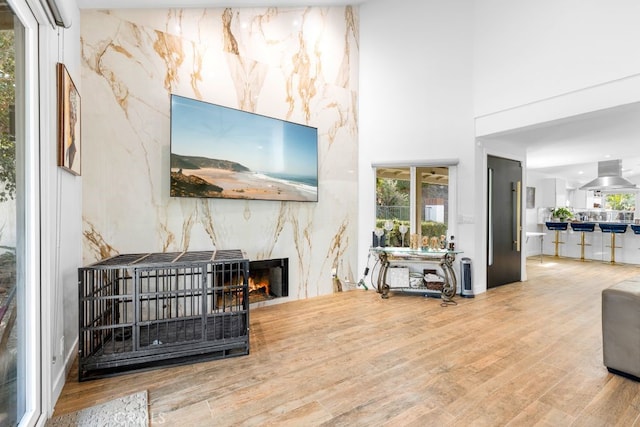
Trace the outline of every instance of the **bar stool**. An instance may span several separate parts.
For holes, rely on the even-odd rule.
[[[547,228],[551,231],[555,231],[555,242],[554,240],[555,248],[555,257],[559,257],[559,244],[563,244],[566,242],[560,242],[559,236],[559,232],[567,230],[568,224],[567,222],[546,222],[545,224]]]
[[[611,252],[610,263],[615,264],[615,248],[621,248],[621,246],[616,246],[616,234],[625,233],[627,229],[627,224],[613,223],[599,223],[598,225],[603,233],[608,233],[607,232],[611,234],[611,245],[610,243]]]
[[[581,247],[581,255],[580,260],[585,262],[585,246],[591,246],[591,244],[585,243],[585,232],[593,232],[595,228],[595,223],[576,223],[572,222],[571,225],[572,230],[581,233],[581,239],[579,244]]]

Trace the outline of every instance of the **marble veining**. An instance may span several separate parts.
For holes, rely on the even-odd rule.
[[[240,55],[239,51],[238,44],[235,38],[231,29],[231,26],[233,15],[232,9],[228,8],[223,11],[222,17],[223,28],[224,38],[224,47],[226,52],[236,55]]]
[[[104,237],[95,229],[94,225],[85,219],[82,220],[85,226],[83,233],[85,240],[85,245],[92,254],[95,260],[100,260],[120,254],[118,251],[105,241]]]
[[[156,39],[153,46],[159,57],[164,60],[166,68],[166,72],[164,80],[164,88],[171,93],[175,83],[179,82],[180,74],[179,70],[185,59],[185,54],[182,49],[182,42],[180,38],[159,31],[155,31]]]
[[[331,268],[338,268],[341,278],[352,280],[356,257],[358,137],[357,126],[357,90],[358,38],[357,7],[339,7],[110,10],[81,11],[83,123],[83,184],[84,258],[85,264],[120,253],[225,249],[243,249],[249,259],[290,258],[290,300],[333,292]],[[207,199],[173,198],[169,195],[170,97],[172,93],[316,127],[319,135],[319,199],[318,203]]]

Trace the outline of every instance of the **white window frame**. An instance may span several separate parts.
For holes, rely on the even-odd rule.
[[[412,178],[410,184],[410,229],[409,233],[417,233],[420,226],[417,222],[418,202],[417,197],[416,178],[418,169],[422,168],[437,167],[447,167],[449,171],[448,206],[448,220],[447,224],[448,238],[457,236],[457,171],[458,159],[437,159],[425,161],[406,161],[380,162],[372,163],[374,182],[374,192],[376,188],[375,181],[377,178],[377,168],[409,168]],[[375,202],[376,198],[374,195],[374,229],[376,220],[375,209],[376,209]]]

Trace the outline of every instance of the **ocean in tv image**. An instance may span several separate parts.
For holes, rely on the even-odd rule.
[[[171,152],[170,157],[171,197],[183,197],[245,199],[318,202],[318,140],[316,128],[171,94]]]

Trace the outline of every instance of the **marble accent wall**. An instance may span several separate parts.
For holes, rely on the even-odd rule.
[[[357,122],[359,41],[357,7],[338,7],[209,9],[85,10],[81,12],[83,188],[83,260],[85,264],[120,253],[225,249],[243,249],[250,259],[290,258],[290,299],[299,299],[333,292],[332,269],[336,268],[341,278],[355,279],[356,271],[358,129]],[[170,102],[171,93],[317,127],[319,138],[319,188],[318,203],[179,198],[169,196]]]

